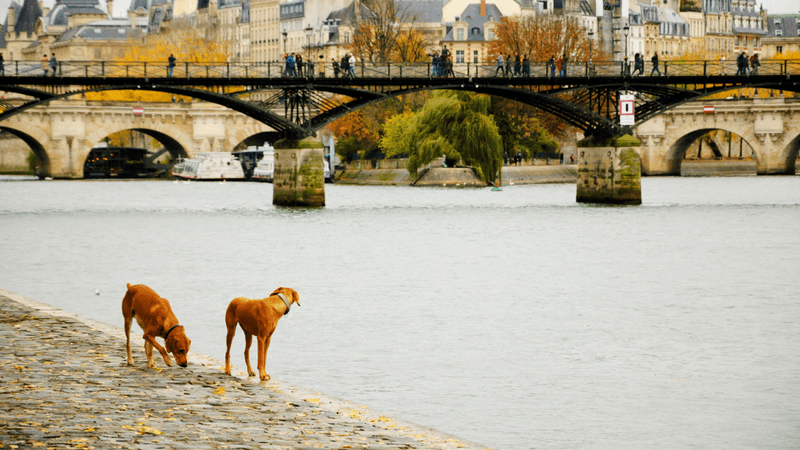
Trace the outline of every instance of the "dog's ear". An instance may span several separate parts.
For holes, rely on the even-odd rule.
[[[287,288],[291,293],[293,297],[293,301],[299,306],[300,306],[299,299],[299,295],[295,290]]]
[[[175,341],[174,336],[170,335],[166,341],[165,342],[165,347],[167,352],[170,353],[174,353],[174,347]]]

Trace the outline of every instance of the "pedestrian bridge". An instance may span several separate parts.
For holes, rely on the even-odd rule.
[[[422,90],[463,90],[509,98],[528,104],[547,112],[584,131],[587,136],[613,136],[631,132],[634,128],[677,106],[720,92],[741,88],[762,88],[785,92],[800,92],[800,60],[763,61],[758,74],[733,76],[733,66],[720,66],[718,61],[663,61],[661,77],[631,76],[628,67],[621,63],[580,61],[570,65],[564,77],[550,77],[545,62],[532,62],[530,76],[497,76],[494,64],[454,63],[452,77],[439,77],[433,64],[357,64],[354,77],[333,77],[333,69],[328,65],[309,67],[298,77],[284,76],[282,64],[214,64],[182,63],[175,68],[171,77],[166,63],[59,62],[54,76],[42,77],[42,66],[33,62],[14,62],[6,64],[6,77],[0,77],[0,91],[23,97],[21,102],[0,101],[0,123],[31,108],[92,92],[119,90],[154,91],[186,96],[220,105],[241,113],[267,125],[282,136],[296,138],[312,135],[327,124],[358,108],[396,96]],[[636,122],[632,125],[620,125],[619,96],[626,93],[635,95]]]

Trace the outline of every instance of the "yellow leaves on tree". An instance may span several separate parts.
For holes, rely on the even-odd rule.
[[[132,41],[121,57],[117,58],[116,63],[138,65],[148,63],[148,73],[156,77],[166,76],[168,68],[168,57],[173,54],[177,60],[174,75],[179,77],[186,63],[193,64],[225,64],[229,58],[229,54],[223,45],[205,38],[194,28],[183,27],[176,29],[171,29],[161,34],[147,35],[142,42]],[[161,102],[169,102],[173,100],[172,95],[165,93],[141,91],[105,91],[85,94],[88,100],[93,100]],[[116,70],[125,70],[118,67]]]

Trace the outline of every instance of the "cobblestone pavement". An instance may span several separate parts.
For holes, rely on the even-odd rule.
[[[174,449],[229,448],[233,449],[318,448],[400,449],[413,448],[449,449],[482,447],[424,427],[387,418],[359,406],[309,393],[280,382],[263,383],[224,375],[219,363],[200,355],[190,359],[189,368],[166,367],[156,353],[157,369],[148,369],[140,338],[133,343],[135,366],[125,366],[125,336],[121,329],[91,321],[5,291],[0,292],[0,448],[99,448]]]

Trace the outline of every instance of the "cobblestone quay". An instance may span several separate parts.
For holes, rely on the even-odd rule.
[[[399,449],[417,448],[446,449],[483,447],[428,428],[383,416],[366,408],[276,381],[261,383],[257,380],[227,376],[222,373],[222,363],[202,355],[191,355],[188,368],[166,367],[158,357],[159,369],[148,369],[139,330],[135,324],[137,339],[133,342],[135,366],[126,366],[124,333],[121,328],[90,320],[0,289],[0,448],[32,448],[241,449],[310,449],[314,448]]]

